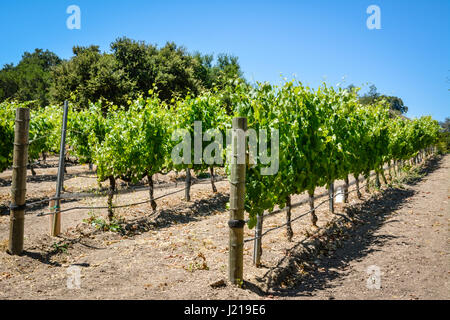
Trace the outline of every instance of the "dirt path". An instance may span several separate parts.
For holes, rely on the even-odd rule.
[[[283,229],[268,234],[263,243],[262,268],[252,267],[252,243],[245,244],[244,264],[245,282],[242,290],[229,285],[213,289],[210,284],[227,279],[228,213],[226,208],[228,186],[225,182],[216,184],[219,192],[213,196],[208,185],[193,187],[192,202],[187,204],[176,196],[168,198],[156,215],[152,216],[147,205],[119,212],[127,218],[126,233],[101,232],[80,220],[87,217],[87,212],[75,212],[67,222],[63,236],[59,238],[46,237],[48,222],[37,217],[27,217],[29,234],[23,256],[13,257],[0,250],[0,298],[15,299],[98,299],[302,299],[306,298],[327,299],[417,299],[437,298],[449,300],[449,201],[450,155],[431,166],[429,174],[415,184],[399,188],[388,189],[381,194],[364,194],[364,200],[358,200],[353,192],[348,207],[337,206],[337,213],[353,213],[352,223],[338,215],[329,214],[325,204],[318,211],[320,232],[328,236],[311,236],[309,217],[293,222],[294,236],[292,243],[287,241]],[[378,266],[381,273],[381,286],[379,290],[366,288],[367,268],[370,264]],[[68,268],[75,264],[81,268],[81,289],[67,289]],[[284,213],[265,220],[264,229],[284,223]],[[304,256],[304,249],[319,242],[321,238],[328,250],[321,247],[308,257]],[[7,237],[7,217],[0,217],[0,240]],[[125,202],[146,197],[146,191],[121,196]],[[293,217],[306,211],[306,205],[293,210]],[[252,237],[254,232],[245,228],[245,238]],[[305,196],[299,195],[293,203]]]
[[[415,185],[384,195],[379,205],[378,217],[355,232],[352,239],[348,241],[320,266],[323,271],[314,273],[309,281],[286,293],[289,298],[340,299],[450,299],[450,204],[450,155],[441,160],[440,166]],[[368,266],[377,266],[380,272],[380,290],[375,286],[370,289],[366,287],[369,276],[367,272]],[[383,208],[382,203],[390,200],[390,206]]]

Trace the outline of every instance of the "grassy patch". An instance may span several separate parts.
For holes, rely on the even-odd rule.
[[[104,231],[110,231],[120,233],[124,231],[122,226],[122,222],[124,222],[119,218],[115,218],[114,217],[112,221],[107,221],[101,217],[98,217],[92,212],[89,213],[89,217],[88,219],[84,219],[83,222],[88,224],[94,227],[99,230]]]
[[[53,252],[54,253],[66,253],[68,249],[69,245],[68,243],[64,243],[61,241],[59,242],[55,242],[52,244]]]

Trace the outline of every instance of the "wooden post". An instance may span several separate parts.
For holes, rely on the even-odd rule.
[[[17,108],[16,110],[15,131],[13,161],[13,167],[11,191],[10,220],[9,246],[8,250],[10,254],[19,255],[23,252],[24,232],[24,223],[26,196],[26,180],[28,156],[29,132],[29,128],[30,112],[28,108]]]
[[[212,166],[209,168],[210,172],[210,176],[211,184],[213,192],[213,193],[217,193],[217,189],[214,182],[215,179],[214,174],[214,169]]]
[[[150,202],[152,209],[153,212],[155,212],[157,207],[157,205],[154,199],[154,188],[153,175],[147,175],[149,187],[149,192]]]
[[[329,209],[330,213],[334,214],[334,184],[332,181],[329,185],[328,189],[329,197]]]
[[[388,161],[388,167],[389,179],[391,182],[393,178],[391,169],[392,167],[391,163],[392,164],[391,160]]]
[[[109,183],[108,198],[107,202],[108,208],[108,216],[109,222],[113,222],[112,221],[114,217],[113,203],[113,199],[116,189],[116,181],[114,177],[115,176],[109,176]]]
[[[317,223],[318,219],[315,213],[314,198],[314,190],[308,190],[308,200],[310,208],[311,222],[313,226],[317,228]]]
[[[228,223],[230,229],[229,236],[229,281],[234,284],[241,284],[243,280],[243,228],[245,224],[244,217],[245,180],[246,168],[246,140],[245,133],[247,129],[247,119],[243,117],[238,117],[233,119],[232,124],[233,133],[232,134],[232,149],[231,166],[230,189],[230,219]]]
[[[255,228],[255,236],[254,247],[253,262],[256,267],[258,267],[261,265],[262,245],[262,239],[261,237],[263,225],[263,215],[258,215],[257,218],[257,224]]]
[[[185,200],[189,202],[190,200],[190,196],[191,178],[191,173],[190,168],[187,167],[186,170],[185,187]]]
[[[365,180],[365,192],[368,193],[370,192],[370,186],[369,188],[370,180],[370,172],[368,175],[367,172],[364,176]]]
[[[379,189],[381,188],[380,177],[379,171],[376,171],[375,182],[376,188]]]
[[[293,233],[292,227],[291,224],[291,198],[292,197],[288,196],[286,202],[286,210],[287,208],[286,217],[286,231],[287,239],[290,243],[292,241]]]
[[[61,202],[60,197],[61,191],[63,187],[64,173],[65,147],[66,133],[68,110],[68,103],[66,100],[64,103],[63,117],[60,146],[59,164],[58,169],[56,189],[56,195],[55,193],[56,202],[55,206],[56,210],[53,216],[53,221],[51,229],[51,236],[58,236],[61,232],[60,228],[61,218]]]
[[[54,236],[53,235],[53,225],[57,207],[56,204],[57,204],[55,200],[50,200],[49,205],[49,210],[52,214],[49,215],[50,231],[50,235]],[[61,224],[60,215],[58,215],[56,221],[56,230],[59,234],[60,232],[60,228]]]
[[[356,190],[358,199],[361,199],[362,197],[361,190],[360,192],[359,178],[359,174],[355,174],[354,177],[355,178]]]
[[[343,190],[344,194],[343,197],[343,201],[344,203],[348,203],[348,199],[349,195],[348,190],[349,192],[349,179],[347,174],[344,180],[344,186]]]

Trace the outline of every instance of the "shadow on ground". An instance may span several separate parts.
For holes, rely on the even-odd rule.
[[[311,296],[314,291],[329,288],[332,280],[342,276],[342,274],[331,270],[344,269],[351,261],[360,259],[381,247],[388,241],[397,237],[393,235],[375,234],[382,225],[397,221],[392,219],[386,221],[395,211],[401,208],[405,201],[414,195],[414,191],[391,187],[359,204],[345,208],[345,215],[341,214],[336,215],[335,219],[314,235],[299,242],[286,252],[285,256],[261,278],[257,278],[255,283],[246,282],[243,287],[259,295],[288,296]],[[409,185],[414,185],[421,181],[424,176],[432,172],[440,166],[441,159],[434,158],[429,161],[419,170],[420,174],[408,182]]]
[[[209,216],[218,212],[224,212],[226,209],[226,204],[229,200],[229,195],[221,193],[215,193],[212,197],[205,199],[201,199],[186,203],[182,203],[174,208],[163,209],[144,217],[127,221],[124,226],[124,230],[127,235],[131,235],[138,233],[146,232],[150,230],[161,229],[169,227],[174,224],[184,224],[199,220],[200,217]]]
[[[86,238],[82,237],[70,238],[63,235],[58,237],[60,240],[50,245],[51,241],[48,239],[43,239],[46,244],[42,244],[40,248],[36,247],[30,248],[22,252],[22,256],[26,256],[47,265],[57,267],[61,267],[62,265],[58,260],[64,257],[65,252],[70,248],[77,244],[81,245],[93,250],[102,250],[106,248],[97,247],[89,244]]]
[[[161,229],[169,227],[174,224],[183,224],[197,221],[202,217],[210,216],[216,213],[225,211],[229,196],[222,193],[216,193],[212,197],[181,204],[173,208],[160,210],[141,218],[126,221],[121,224],[121,229],[116,233],[106,233],[86,223],[81,224],[74,228],[70,228],[58,237],[60,241],[54,242],[55,239],[48,236],[44,236],[33,246],[23,251],[22,256],[25,256],[44,264],[57,267],[61,267],[60,259],[77,244],[88,248],[92,250],[102,250],[106,248],[99,246],[99,242],[91,238],[95,235],[104,235],[109,238],[120,237],[120,234],[130,237],[151,230]]]
[[[36,211],[40,211],[48,208],[49,204],[48,197],[36,197],[32,198],[28,198],[26,202],[32,204],[31,206],[26,208],[25,214],[28,215],[36,214]],[[0,216],[3,216],[10,215],[10,210],[9,205],[2,204],[1,206],[0,204]],[[64,203],[76,202],[79,199],[64,199]]]

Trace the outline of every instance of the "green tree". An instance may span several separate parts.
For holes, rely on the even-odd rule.
[[[408,107],[404,105],[404,103],[401,98],[394,96],[381,95],[377,90],[377,88],[374,84],[369,87],[369,92],[360,97],[360,102],[364,105],[374,105],[379,101],[383,99],[387,102],[391,111],[395,114],[402,114],[407,113]]]
[[[171,99],[175,96],[179,96],[183,97],[190,93],[197,96],[201,90],[201,82],[195,78],[194,67],[195,60],[187,53],[185,48],[179,47],[174,43],[167,43],[167,44],[159,50],[157,58],[157,72],[155,82],[159,96],[162,100],[166,101]]]
[[[445,121],[439,123],[442,128],[443,131],[446,132],[450,132],[450,117],[446,117]]]
[[[93,45],[88,47],[83,47],[77,46],[73,48],[74,57],[58,65],[52,72],[53,80],[50,91],[52,102],[59,103],[70,98],[77,105],[84,108],[88,106],[90,101],[94,102],[102,98],[106,99],[120,105],[125,105],[127,101],[130,88],[133,84],[127,81],[124,72],[119,69],[117,62],[112,54],[101,53],[98,46]]]
[[[20,102],[31,101],[36,101],[36,105],[43,107],[49,103],[49,90],[51,82],[51,70],[61,63],[61,59],[55,54],[49,50],[35,49],[33,53],[25,52],[17,66],[10,64],[5,65],[0,72],[0,102],[9,98]]]
[[[149,96],[149,91],[156,92],[162,101],[168,102],[175,98],[183,98],[189,95],[198,96],[205,90],[210,90],[227,86],[230,79],[242,78],[242,73],[237,57],[224,54],[219,55],[215,64],[213,55],[191,54],[183,47],[170,42],[160,48],[144,42],[123,37],[117,39],[110,45],[111,53],[101,53],[98,46],[81,47],[77,46],[73,48],[74,55],[71,59],[60,64],[52,71],[53,80],[50,91],[52,102],[58,103],[72,97],[72,101],[81,107],[86,108],[89,104],[103,98],[117,105],[126,106],[128,102],[141,96],[145,98]],[[11,87],[5,84],[5,88]]]
[[[191,55],[187,53],[186,49],[178,46],[174,42],[169,42],[163,47],[159,49],[153,45],[123,37],[118,39],[111,44],[111,49],[116,60],[118,69],[121,70],[130,84],[129,89],[136,95],[142,94],[147,97],[149,91],[155,88],[160,98],[164,101],[168,101],[175,97],[179,96],[183,97],[190,93],[196,95],[202,90],[202,82],[196,76],[202,72],[202,67],[198,60]]]

